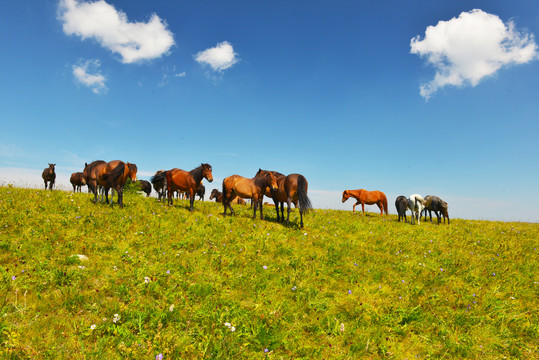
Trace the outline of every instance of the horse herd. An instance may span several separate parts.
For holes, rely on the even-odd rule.
[[[307,195],[308,185],[306,178],[300,174],[285,175],[278,172],[259,169],[253,178],[248,178],[237,175],[232,175],[224,178],[221,192],[214,188],[210,197],[223,204],[225,217],[228,209],[231,215],[235,214],[231,204],[245,204],[245,199],[250,199],[253,209],[253,220],[258,209],[263,220],[263,196],[273,198],[278,222],[284,222],[284,204],[287,203],[287,225],[289,222],[292,202],[300,211],[300,226],[303,227],[303,214],[313,208]],[[99,195],[109,204],[108,193],[112,189],[110,204],[112,204],[114,191],[118,193],[118,204],[123,208],[123,188],[128,179],[136,183],[137,165],[118,160],[107,162],[100,159],[89,164],[85,163],[83,172],[72,173],[70,180],[74,192],[81,191],[81,186],[88,185],[88,192],[94,193],[94,203],[98,202]],[[204,178],[211,183],[213,178],[211,165],[203,163],[191,171],[174,168],[168,171],[162,170],[157,171],[150,181],[142,180],[138,181],[141,190],[150,196],[152,184],[160,202],[166,198],[169,205],[173,205],[174,193],[183,194],[190,200],[189,210],[193,211],[195,195],[204,200],[205,188],[202,182]],[[406,210],[410,209],[412,213],[411,224],[415,219],[419,225],[422,211],[425,211],[425,221],[429,210],[431,223],[433,210],[440,224],[441,217],[449,221],[447,203],[438,197],[429,195],[424,198],[418,194],[414,194],[409,197],[399,196],[395,202],[399,221],[406,221]],[[353,206],[354,214],[356,205],[361,204],[363,214],[366,205],[377,205],[382,213],[388,214],[388,204],[386,195],[380,191],[360,190],[344,190],[342,198],[343,203],[351,197],[358,200]],[[49,167],[44,169],[42,176],[46,187],[52,190],[56,177],[54,164],[49,163]]]
[[[286,176],[278,172],[259,169],[253,178],[248,178],[237,175],[228,176],[223,181],[221,194],[215,188],[210,199],[214,198],[223,204],[225,217],[228,209],[231,215],[235,214],[232,203],[245,203],[244,199],[250,199],[253,206],[253,219],[259,209],[260,218],[263,219],[263,197],[267,196],[273,199],[276,208],[278,221],[284,222],[284,202],[289,206],[286,221],[289,225],[290,209],[292,203],[299,207],[301,228],[303,224],[303,214],[313,208],[307,194],[308,184],[306,178],[300,174],[291,174]],[[81,191],[81,186],[88,185],[88,192],[94,193],[94,203],[98,202],[99,195],[109,204],[108,194],[109,190],[113,190],[110,203],[112,204],[114,191],[118,194],[118,204],[123,208],[123,189],[128,178],[137,183],[137,165],[117,160],[109,162],[99,160],[85,165],[83,172],[73,173],[70,179],[74,191]],[[158,195],[158,201],[164,200],[165,196],[169,205],[173,205],[173,193],[184,193],[190,201],[189,211],[193,211],[196,194],[203,200],[205,189],[202,183],[203,178],[211,183],[213,178],[211,165],[203,163],[191,171],[174,168],[170,170],[160,170],[150,179]],[[52,189],[56,176],[54,170],[55,164],[51,164],[41,173],[46,188]],[[138,182],[141,188],[148,196],[151,191],[149,182],[142,180]],[[281,214],[279,214],[279,204],[281,209]]]

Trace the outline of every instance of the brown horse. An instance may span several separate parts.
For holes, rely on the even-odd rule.
[[[440,224],[441,220],[442,215],[445,224],[445,218],[450,225],[450,221],[448,213],[448,206],[447,202],[443,201],[443,200],[436,196],[427,195],[424,199],[426,203],[423,211],[425,212],[425,222],[427,219],[427,211],[429,212],[431,224],[432,222],[432,211],[434,211],[436,216],[438,220],[438,224]]]
[[[76,172],[72,174],[70,178],[70,183],[72,184],[74,192],[81,192],[81,188],[86,185],[86,180],[83,173],[81,172]]]
[[[47,182],[49,182],[49,189],[52,190],[56,178],[55,169],[55,165],[57,164],[53,164],[49,163],[47,168],[44,169],[42,173],[42,177],[44,181],[45,187],[45,191],[47,188]]]
[[[229,208],[231,215],[234,215],[234,211],[231,206],[232,201],[237,197],[252,199],[254,205],[253,220],[256,216],[256,210],[260,205],[260,218],[263,219],[262,200],[267,187],[273,189],[277,188],[276,178],[275,175],[267,171],[260,171],[253,179],[246,178],[238,175],[234,175],[224,178],[222,186],[222,193],[223,197],[222,201],[224,208],[224,216],[226,216],[227,208]]]
[[[154,188],[158,195],[158,201],[160,201],[165,198],[167,185],[166,184],[166,171],[164,170],[158,170],[155,174],[150,180]]]
[[[273,200],[277,215],[277,222],[284,222],[284,203],[287,202],[287,224],[289,224],[289,218],[292,202],[297,209],[298,205],[300,209],[300,223],[303,228],[303,213],[308,211],[313,208],[307,195],[308,183],[304,176],[299,174],[291,174],[287,176],[275,171],[269,171],[277,177],[277,189],[270,191],[270,189],[266,189],[266,196],[271,197]],[[279,216],[279,206],[280,204],[281,216]],[[259,172],[263,171],[260,168]]]
[[[379,208],[382,213],[379,215],[383,215],[384,210],[387,216],[388,212],[388,204],[386,196],[383,192],[379,191],[369,191],[362,189],[357,190],[345,190],[343,193],[342,202],[344,203],[349,197],[353,197],[357,199],[357,202],[353,206],[353,213],[355,213],[355,209],[356,205],[361,204],[363,215],[365,211],[364,208],[365,204],[370,205],[376,204]]]
[[[128,163],[118,160],[110,161],[104,166],[99,167],[99,171],[97,173],[96,181],[98,185],[102,187],[104,191],[107,204],[108,202],[108,190],[111,188],[118,193],[118,203],[122,209],[123,207],[123,188],[129,177],[135,183],[137,180],[136,176],[137,170],[137,166],[128,162]],[[112,194],[110,204],[113,204]],[[96,193],[96,201],[97,199],[97,191]]]
[[[97,175],[101,168],[101,167],[106,166],[106,162],[102,160],[96,160],[89,164],[85,162],[85,167],[83,171],[83,175],[86,180],[87,185],[89,190],[94,194],[94,203],[96,203],[98,194],[97,179]]]
[[[195,199],[195,195],[202,180],[204,178],[210,182],[213,182],[212,169],[211,165],[206,163],[188,172],[177,168],[172,169],[166,172],[166,177],[168,196],[168,201],[169,205],[173,205],[172,195],[176,191],[185,191],[189,193],[190,206],[189,210],[193,212],[193,207]],[[156,178],[158,179],[156,174]]]
[[[221,203],[222,203],[222,193],[216,189],[213,189],[210,195],[209,201],[215,199],[216,202]],[[246,201],[243,198],[239,197],[237,197],[231,202],[234,204],[246,205]]]

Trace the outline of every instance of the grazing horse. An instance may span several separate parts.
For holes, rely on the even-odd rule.
[[[425,222],[427,218],[427,211],[429,212],[430,220],[432,224],[432,211],[434,211],[436,216],[438,220],[438,224],[440,224],[442,215],[445,224],[446,217],[449,225],[450,221],[448,213],[448,204],[440,198],[436,196],[427,195],[425,198],[425,202],[426,202],[424,210],[425,214]]]
[[[395,206],[397,210],[398,216],[398,221],[400,222],[402,217],[402,221],[406,222],[406,211],[408,207],[408,199],[404,196],[400,195],[402,196],[398,196],[395,202]]]
[[[221,203],[222,203],[222,193],[216,189],[213,189],[210,195],[209,201],[215,199],[216,202]],[[232,203],[235,204],[245,205],[246,203],[244,199],[240,197],[236,197],[233,201],[232,199]]]
[[[146,193],[146,197],[149,197],[151,193],[152,188],[151,183],[145,180],[139,180],[138,182],[142,191],[145,193]]]
[[[86,180],[83,173],[81,172],[76,172],[72,174],[70,178],[70,183],[72,184],[74,192],[81,192],[81,188],[86,185]]]
[[[100,185],[104,190],[107,204],[108,202],[108,190],[111,188],[118,193],[118,203],[122,209],[123,207],[123,188],[129,177],[132,182],[136,182],[137,165],[117,160],[113,161],[109,162],[99,168],[96,179],[97,185]],[[113,195],[112,193],[110,204],[113,205]],[[96,194],[96,202],[97,200],[97,192]]]
[[[204,177],[210,182],[213,182],[212,169],[211,165],[206,163],[188,172],[177,168],[171,169],[165,173],[168,193],[168,201],[169,205],[173,205],[172,195],[176,191],[187,191],[189,195],[190,203],[189,211],[193,211],[193,207],[196,193],[199,185]],[[161,175],[155,175],[156,180],[160,180]]]
[[[251,179],[236,175],[232,175],[224,179],[222,185],[222,193],[223,197],[222,201],[224,208],[224,216],[226,216],[227,208],[229,208],[231,215],[234,215],[234,211],[231,206],[231,202],[238,196],[244,198],[251,198],[254,202],[253,220],[256,216],[256,210],[260,205],[260,218],[263,219],[263,215],[262,200],[267,187],[274,189],[277,189],[276,178],[271,172],[263,171],[259,175]]]
[[[424,209],[426,202],[421,195],[417,194],[412,194],[408,199],[408,207],[412,212],[412,218],[411,222],[413,225],[414,221],[414,213],[418,226],[420,223],[420,215],[422,210]]]
[[[342,200],[343,204],[348,198],[353,197],[357,199],[357,202],[353,206],[353,213],[355,213],[355,206],[361,204],[362,208],[363,215],[365,211],[364,208],[365,204],[370,205],[376,204],[379,208],[381,212],[380,215],[383,215],[384,210],[387,216],[388,214],[388,204],[386,195],[380,191],[369,191],[362,189],[356,190],[345,190],[343,193]]]
[[[166,190],[167,186],[166,181],[166,171],[164,170],[158,170],[155,174],[150,180],[154,188],[158,195],[158,201],[160,201],[165,198],[166,194]]]
[[[49,189],[52,190],[56,178],[55,169],[55,165],[57,164],[53,164],[49,163],[47,168],[44,169],[42,173],[42,177],[44,181],[45,187],[45,191],[47,188],[47,182],[49,182]]]

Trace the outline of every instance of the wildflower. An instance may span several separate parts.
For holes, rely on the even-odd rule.
[[[344,332],[345,328],[344,323],[341,323],[340,326],[340,331],[343,332]]]
[[[440,271],[443,272],[445,270],[442,268],[440,268]]]
[[[144,280],[146,284],[150,282],[152,280],[148,277],[145,277]]]
[[[161,353],[157,355],[156,356],[156,360],[162,360],[163,358],[163,354]]]
[[[114,314],[113,321],[115,323],[117,323],[120,319],[120,318],[119,314]]]
[[[265,271],[267,268],[267,266],[264,265],[263,268]]]
[[[96,327],[95,323],[94,325],[93,323],[90,327],[91,330],[94,330]]]
[[[172,312],[174,309],[174,304],[171,304],[169,308],[169,312]]]
[[[86,268],[83,266],[78,266],[78,268],[82,269]]]
[[[293,288],[292,286],[292,291],[294,291],[298,288],[295,286]]]
[[[264,351],[265,353],[269,352],[268,348],[265,348]]]
[[[15,279],[16,281],[16,276],[15,275],[13,276],[12,277],[13,282]]]
[[[233,326],[230,327],[231,332],[235,332],[235,329],[237,329]]]
[[[352,294],[352,291],[350,290],[348,290],[348,294]]]
[[[170,270],[166,270],[168,271],[165,273],[170,274]]]
[[[228,322],[227,322],[223,324],[225,325],[225,326],[230,328],[231,326],[232,325]]]

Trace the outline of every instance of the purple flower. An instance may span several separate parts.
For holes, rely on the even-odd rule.
[[[269,352],[268,348],[265,348],[264,351],[265,353]]]
[[[265,271],[267,268],[267,266],[264,265],[263,268]]]
[[[15,279],[16,281],[16,276],[15,275],[13,276],[12,277],[13,282]]]
[[[348,294],[352,294],[352,291],[350,290],[348,290]]]
[[[156,360],[162,360],[163,358],[163,356],[161,352],[160,354],[156,355]]]

